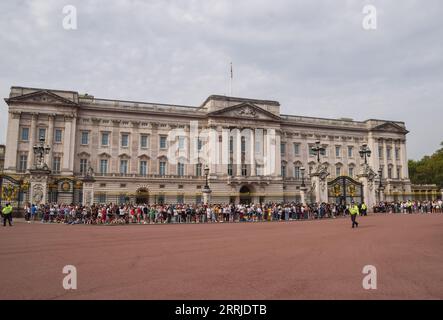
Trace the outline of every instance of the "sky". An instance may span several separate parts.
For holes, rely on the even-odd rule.
[[[443,3],[439,0],[416,1],[412,0],[274,0],[270,1],[250,0],[93,0],[19,0],[0,2],[0,96],[8,98],[11,86],[26,86],[42,88],[72,90],[102,98],[177,104],[198,106],[211,94],[229,95],[230,62],[233,66],[232,95],[248,98],[275,100],[281,102],[281,112],[287,114],[332,118],[377,119],[404,121],[409,132],[407,146],[409,159],[418,159],[437,150],[443,138]],[[67,4],[76,7],[77,29],[64,29],[63,22],[71,11],[62,11]],[[6,141],[7,104],[0,100],[0,144]],[[367,30],[362,25],[369,15],[362,10],[370,4],[376,9],[376,29]]]

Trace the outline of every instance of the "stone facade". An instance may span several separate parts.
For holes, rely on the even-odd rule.
[[[0,172],[3,171],[4,167],[5,153],[5,145],[0,145]]]
[[[203,167],[208,166],[212,202],[238,202],[243,198],[252,201],[299,201],[301,182],[300,168],[306,168],[307,200],[315,198],[309,175],[317,170],[317,159],[310,149],[318,139],[326,150],[321,156],[321,164],[329,173],[327,179],[331,180],[340,175],[348,175],[357,180],[365,169],[358,149],[366,143],[373,152],[367,163],[376,173],[382,166],[385,200],[407,198],[411,191],[407,163],[406,138],[407,131],[403,122],[379,120],[354,121],[349,119],[324,119],[281,114],[278,101],[258,100],[212,95],[201,106],[186,106],[101,99],[71,91],[65,91],[18,87],[12,87],[9,98],[5,99],[9,107],[5,168],[5,173],[25,182],[31,178],[31,170],[35,162],[33,148],[42,137],[51,150],[44,158],[51,171],[48,178],[46,200],[62,202],[83,202],[84,187],[91,202],[188,202],[193,203],[202,201],[205,179]],[[83,180],[89,170],[95,179]],[[32,196],[24,192],[24,198],[32,202]]]

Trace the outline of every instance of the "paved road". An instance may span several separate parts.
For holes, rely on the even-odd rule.
[[[49,225],[17,223],[14,227],[0,227],[0,298],[37,299],[413,299],[443,299],[443,214],[423,215],[400,215],[361,217],[359,229],[351,229],[349,219],[277,223],[245,223],[241,224],[118,226]],[[78,290],[65,291],[62,286],[64,265],[75,265],[78,273]],[[362,286],[364,265],[374,265],[377,269],[377,290],[364,290]]]

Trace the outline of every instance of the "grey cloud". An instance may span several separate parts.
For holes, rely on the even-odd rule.
[[[410,132],[408,137],[409,157],[417,158],[436,149],[443,138],[442,118],[443,84],[443,32],[442,28],[443,4],[439,0],[419,1],[368,0],[364,1],[297,1],[285,0],[263,1],[252,0],[150,1],[126,0],[70,1],[78,10],[78,31],[67,31],[62,28],[62,9],[66,2],[57,0],[0,2],[0,11],[6,13],[0,23],[0,93],[6,98],[11,85],[19,85],[76,90],[106,98],[127,99],[193,105],[199,105],[209,94],[228,94],[229,61],[234,63],[234,94],[240,96],[280,100],[283,113],[325,117],[351,117],[356,119],[379,118],[405,121]],[[362,30],[362,9],[365,4],[374,4],[378,11],[378,30],[370,32]],[[6,117],[1,117],[0,143],[5,141]],[[2,115],[7,111],[5,103],[0,103]]]

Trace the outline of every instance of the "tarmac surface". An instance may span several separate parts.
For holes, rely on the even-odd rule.
[[[350,219],[344,218],[307,221],[260,223],[169,225],[94,226],[49,224],[16,222],[13,227],[0,227],[0,299],[242,299],[443,299],[443,214],[410,215],[398,214],[385,214],[358,218],[360,227],[352,230]],[[362,283],[365,276],[362,272],[365,265],[374,265],[377,271],[377,290],[364,290]],[[74,265],[77,270],[77,290],[65,290],[62,285],[65,275],[62,271],[65,265]]]

